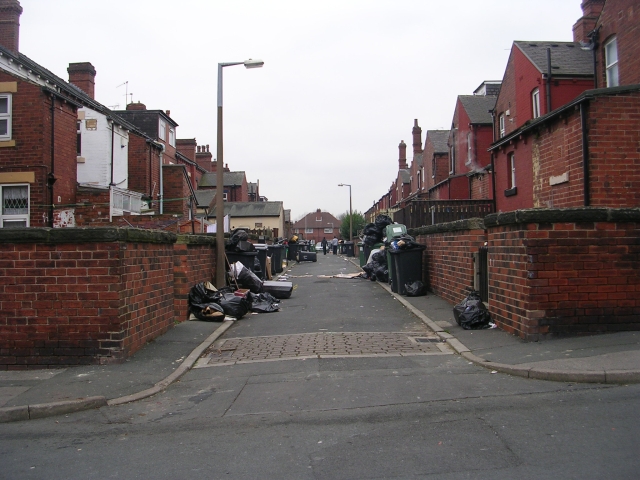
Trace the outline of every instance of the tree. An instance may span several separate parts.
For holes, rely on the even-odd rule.
[[[353,238],[356,239],[359,235],[363,229],[366,224],[363,214],[357,211],[353,211],[352,224]],[[341,221],[340,232],[341,237],[346,240],[349,240],[350,236],[350,216],[348,211],[346,213],[338,217]]]

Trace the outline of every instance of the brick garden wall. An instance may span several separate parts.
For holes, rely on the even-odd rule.
[[[126,228],[29,228],[25,229],[0,229],[0,369],[21,369],[84,364],[107,363],[124,359],[186,317],[186,295],[193,284],[215,277],[215,241],[209,236],[197,236],[184,240],[172,233]]]
[[[486,237],[482,220],[478,219],[471,219],[424,227],[411,230],[410,234],[414,236],[417,242],[427,247],[423,255],[423,281],[429,290],[453,304],[458,303],[473,289],[474,281],[474,273],[473,256],[486,241]]]
[[[178,235],[177,241],[174,245],[173,269],[174,275],[174,313],[176,321],[186,320],[188,315],[188,295],[192,286],[199,282],[210,281],[215,284],[216,264],[215,235]]]
[[[489,215],[483,219],[473,219],[410,230],[409,234],[427,247],[423,259],[423,280],[428,289],[453,305],[462,300],[473,287],[474,273],[473,256],[486,241],[488,247],[489,311],[500,328],[527,340],[537,340],[552,336],[577,335],[640,329],[640,209],[585,208],[570,209],[533,209]]]
[[[557,336],[631,330],[640,330],[640,235],[640,209],[581,208],[556,210],[536,209],[487,216],[484,220],[488,232],[490,297],[489,304],[492,315],[500,327],[525,339],[535,340],[548,335]]]

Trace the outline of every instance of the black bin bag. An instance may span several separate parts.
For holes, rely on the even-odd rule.
[[[413,297],[422,296],[426,295],[426,289],[424,285],[421,281],[418,280],[413,282],[405,284],[406,296]]]
[[[453,311],[456,322],[465,330],[482,329],[492,328],[490,314],[481,299],[479,292],[473,291],[461,302],[453,307]]]

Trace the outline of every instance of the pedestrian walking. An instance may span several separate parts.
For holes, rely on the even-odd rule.
[[[327,243],[326,237],[323,237],[321,244],[322,244],[323,254],[326,255],[327,247],[328,241]]]
[[[332,246],[333,254],[336,255],[337,255],[338,245],[338,240],[336,236],[335,235],[332,241]]]

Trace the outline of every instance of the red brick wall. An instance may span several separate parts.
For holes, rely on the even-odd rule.
[[[191,193],[185,175],[185,170],[183,165],[163,165],[163,182],[164,206],[163,213],[167,214],[172,213],[188,218],[188,203]]]
[[[606,97],[599,97],[591,102],[589,108],[589,148],[590,202],[592,206],[625,207],[636,207],[640,205],[640,92]]]
[[[471,191],[471,199],[476,200],[483,200],[492,199],[493,197],[492,176],[490,172],[489,173],[475,174],[469,178]]]
[[[149,341],[162,334],[172,327],[175,318],[173,301],[174,297],[173,270],[173,243],[129,242],[121,247],[121,260],[118,290],[119,301],[118,318],[121,330],[117,334],[122,337],[122,343],[114,344],[114,358],[130,356]],[[162,234],[168,238],[176,239],[166,234]]]
[[[427,246],[423,256],[423,280],[428,289],[452,304],[458,303],[467,296],[469,290],[473,290],[474,280],[474,273],[473,256],[486,241],[486,237],[481,220],[473,219],[447,224],[421,228],[413,230],[411,234],[415,236],[417,242]]]
[[[584,206],[584,182],[582,136],[581,120],[579,111],[572,111],[568,116],[539,131],[537,136],[531,138],[532,145],[533,189],[533,207],[559,208]],[[566,175],[567,182],[550,185],[550,178]]]
[[[499,212],[504,212],[533,207],[533,182],[534,168],[532,164],[532,143],[530,139],[523,140],[519,139],[506,145],[498,150],[494,151],[494,160],[496,195],[496,210]],[[506,197],[505,192],[509,187],[509,180],[510,170],[508,162],[508,158],[511,153],[515,154],[516,169],[516,180],[517,194],[512,196]]]
[[[129,136],[128,159],[128,189],[151,196],[153,192],[153,199],[156,200],[159,195],[159,150],[150,146],[143,137],[130,132]]]
[[[638,127],[640,115],[640,91],[596,97],[589,102],[583,102],[587,119],[589,166],[589,205],[617,208],[636,207],[640,205],[640,172],[637,167],[639,159],[640,131]],[[571,110],[563,117],[549,122],[528,140],[532,143],[533,207],[562,208],[584,206],[584,174],[581,118],[579,110]],[[504,183],[502,172],[506,160],[504,155],[498,155],[496,163],[498,186]],[[565,175],[568,181],[550,186],[550,178]],[[508,199],[498,201],[500,210],[515,209],[507,206]],[[517,149],[517,159],[521,158],[520,149]],[[518,184],[518,196],[521,189]]]
[[[174,314],[176,321],[182,321],[188,319],[188,295],[192,286],[201,282],[210,281],[215,285],[215,267],[216,263],[215,236],[201,236],[179,235],[174,248]]]
[[[555,336],[640,329],[640,299],[638,299],[640,258],[640,215],[637,210],[575,209],[571,210],[528,210],[517,214],[491,215],[484,219],[488,230],[490,291],[489,310],[499,327],[526,339],[535,340],[547,335]]]
[[[30,228],[12,230],[0,229],[0,369],[42,368],[48,366],[103,363],[121,360],[135,352],[147,342],[167,331],[176,322],[186,318],[186,296],[192,285],[215,277],[215,241],[209,236],[189,236],[175,244],[176,236],[166,232],[111,228],[87,228],[44,229]]]
[[[604,67],[604,52],[602,45],[615,34],[617,38],[619,67],[619,75],[620,85],[640,84],[640,43],[638,39],[640,35],[640,7],[637,0],[607,0],[598,22],[598,26],[601,27],[599,34],[600,42],[600,47],[597,51],[598,60],[597,64],[598,80],[598,87],[606,87],[606,77]]]

